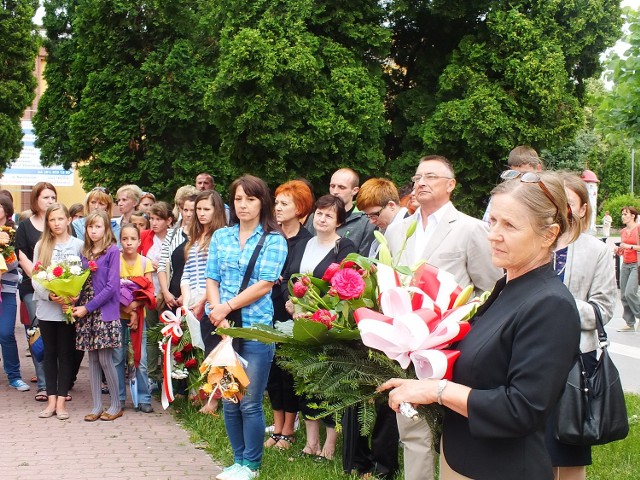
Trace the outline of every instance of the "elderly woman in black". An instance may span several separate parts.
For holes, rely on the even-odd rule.
[[[440,465],[440,479],[484,479],[553,480],[552,465],[544,443],[545,421],[558,399],[579,351],[580,321],[574,298],[553,269],[550,257],[559,237],[572,230],[567,198],[561,177],[552,173],[508,172],[506,181],[493,189],[489,236],[494,264],[507,273],[496,285],[491,295],[472,320],[472,330],[456,347],[461,353],[454,367],[453,380],[413,380],[391,379],[380,387],[390,389],[389,404],[397,412],[402,401],[417,404],[439,403],[445,407]],[[566,240],[571,243],[578,232],[577,228]]]

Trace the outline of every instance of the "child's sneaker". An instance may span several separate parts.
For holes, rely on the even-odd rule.
[[[222,472],[215,477],[218,480],[231,480],[236,478],[235,475],[238,471],[243,469],[242,465],[235,463],[230,466],[225,468]]]

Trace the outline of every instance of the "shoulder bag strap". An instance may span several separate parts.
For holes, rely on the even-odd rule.
[[[598,336],[601,347],[607,346],[608,342],[608,338],[604,328],[601,311],[597,304],[593,302],[589,302],[592,306],[594,310],[596,321],[596,327],[598,332]]]
[[[249,283],[250,277],[254,269],[257,258],[264,244],[266,238],[269,232],[264,232],[258,243],[255,248],[246,269],[240,289],[238,293],[242,292],[247,288]]]

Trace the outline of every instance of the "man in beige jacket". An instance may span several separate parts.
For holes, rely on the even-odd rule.
[[[487,237],[487,225],[481,221],[459,212],[450,201],[456,182],[453,169],[449,161],[443,156],[434,155],[421,158],[414,177],[415,193],[420,206],[414,215],[389,226],[385,234],[393,259],[401,265],[411,266],[421,260],[451,273],[462,287],[473,284],[476,293],[492,289],[495,283],[502,275],[502,271],[492,264],[490,247]],[[404,462],[405,480],[430,480],[434,478],[434,457],[431,432],[424,420],[412,421],[398,414],[397,418],[401,441],[404,446]],[[405,249],[401,252],[408,228],[414,221],[418,221],[416,231],[408,240]]]

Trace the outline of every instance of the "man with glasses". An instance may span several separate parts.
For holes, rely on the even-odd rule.
[[[491,249],[487,238],[488,228],[483,222],[459,212],[450,201],[456,182],[453,169],[449,161],[444,156],[432,155],[421,158],[414,177],[415,193],[420,207],[412,216],[389,226],[385,234],[394,260],[399,256],[399,264],[411,266],[421,260],[451,273],[462,287],[473,284],[476,294],[492,289],[495,283],[502,275],[502,271],[494,266],[491,260]],[[434,478],[434,456],[430,429],[424,420],[413,421],[401,415],[397,415],[400,438],[404,446],[405,480],[430,480]],[[417,221],[416,231],[408,240],[404,249],[400,254],[409,226]]]
[[[329,193],[339,198],[344,202],[347,213],[346,221],[335,230],[341,237],[348,238],[353,242],[361,255],[367,256],[373,240],[373,232],[375,227],[369,223],[369,219],[354,204],[353,199],[359,190],[359,176],[355,171],[349,168],[342,168],[334,172],[330,180]],[[313,235],[315,235],[315,230],[313,226],[313,214],[311,214],[304,227]]]
[[[400,200],[397,188],[393,182],[384,178],[373,178],[368,180],[361,186],[357,196],[357,201],[358,207],[365,215],[371,224],[378,228],[383,234],[389,225],[403,219],[408,216],[408,210],[400,205]],[[374,238],[368,256],[372,258],[377,257],[379,246],[378,242]]]

